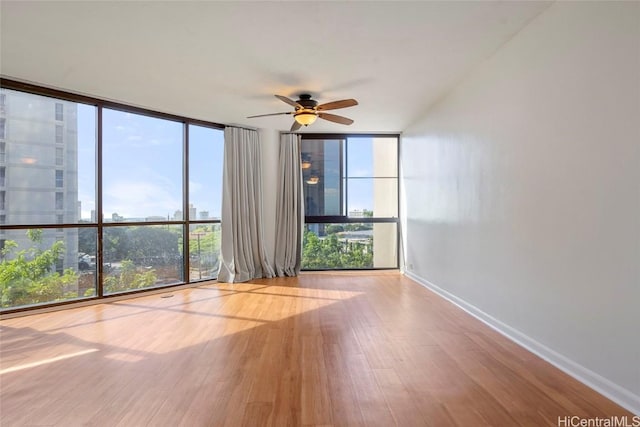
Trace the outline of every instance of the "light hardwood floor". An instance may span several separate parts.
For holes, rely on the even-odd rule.
[[[577,416],[588,418],[631,414],[505,338],[451,304],[396,272],[370,273],[306,273],[297,278],[258,280],[245,284],[208,284],[201,287],[92,306],[0,321],[0,426],[11,426],[267,426],[486,426],[558,426],[558,417]]]

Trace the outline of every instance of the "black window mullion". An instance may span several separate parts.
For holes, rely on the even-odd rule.
[[[104,248],[106,227],[121,227],[167,225],[183,225],[183,282],[190,282],[189,271],[189,227],[192,222],[189,216],[189,125],[193,124],[219,130],[224,129],[223,125],[154,111],[91,97],[20,82],[0,77],[0,88],[24,93],[43,96],[57,100],[90,105],[95,107],[96,122],[95,127],[95,207],[96,217],[94,222],[62,223],[57,222],[48,224],[0,224],[1,230],[16,230],[29,228],[65,230],[70,229],[94,229],[96,234],[95,261],[96,265],[95,278],[95,297],[80,298],[84,301],[111,297],[115,295],[105,294],[104,281],[108,277],[103,267],[106,259]],[[184,128],[182,152],[183,202],[183,218],[179,221],[155,221],[143,222],[137,221],[118,223],[105,222],[104,217],[103,165],[104,157],[104,108],[142,115],[182,123]],[[72,299],[25,306],[20,306],[0,310],[2,314],[63,305],[77,302],[79,299]],[[193,224],[209,224],[213,226],[220,223],[220,219],[200,220],[194,217]],[[145,289],[126,291],[127,295],[149,290]],[[59,182],[56,174],[55,189]],[[66,175],[63,185],[67,185]]]
[[[397,217],[359,217],[337,216],[305,216],[305,223],[374,223],[378,222],[383,223],[392,223],[400,221]]]
[[[183,130],[183,216],[182,214],[183,224],[183,281],[187,283],[191,282],[190,273],[190,227],[189,206],[189,140],[189,123],[185,122]]]
[[[102,180],[103,176],[102,169],[103,139],[103,106],[97,105],[96,110],[97,118],[96,123],[97,127],[96,132],[97,132],[96,139],[97,143],[96,152],[96,202],[97,240],[96,260],[97,280],[96,286],[97,288],[96,293],[98,298],[104,297],[104,254],[103,213],[103,201]]]
[[[341,178],[340,182],[341,186],[341,204],[342,214],[346,216],[348,215],[348,187],[347,183],[348,171],[348,139],[341,139],[341,163],[340,168]]]
[[[400,241],[399,219],[400,213],[399,149],[399,136],[390,134],[355,134],[351,135],[339,134],[306,134],[302,136],[303,140],[319,140],[324,142],[332,140],[339,140],[340,144],[340,204],[341,206],[340,215],[309,215],[305,216],[305,224],[309,227],[317,224],[321,228],[329,224],[396,224],[396,245],[395,260],[391,262],[396,267],[372,267],[366,269],[379,269],[398,268],[399,259]],[[375,173],[368,177],[350,177],[349,160],[349,148],[350,138],[366,137],[370,138],[381,137],[388,137],[395,138],[398,155],[396,161],[398,164],[396,176],[375,176]],[[350,179],[359,180],[373,180],[380,179],[384,180],[395,179],[397,188],[396,193],[397,215],[392,217],[349,217]]]

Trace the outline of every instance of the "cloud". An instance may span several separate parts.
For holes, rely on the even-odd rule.
[[[189,180],[189,189],[190,193],[197,193],[201,191],[204,187],[201,183]]]
[[[174,211],[182,209],[181,190],[170,191],[173,189],[162,184],[146,181],[118,181],[111,184],[105,189],[104,196],[104,212],[106,217],[110,217],[112,213],[117,213],[126,218],[144,218],[150,216],[173,216]]]
[[[371,168],[353,168],[355,169],[349,171],[349,176],[352,177],[371,177],[372,173]]]

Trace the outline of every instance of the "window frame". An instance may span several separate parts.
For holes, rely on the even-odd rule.
[[[358,270],[394,270],[400,268],[400,181],[399,177],[400,171],[400,133],[300,133],[301,140],[309,139],[310,140],[318,139],[325,140],[341,140],[340,167],[340,202],[342,215],[319,215],[307,216],[305,213],[304,224],[333,224],[374,223],[396,223],[396,264],[392,267],[376,267],[357,269]],[[349,217],[348,212],[348,187],[345,183],[349,178],[345,171],[348,160],[348,142],[349,138],[395,138],[397,142],[396,171],[397,198],[396,217]],[[325,268],[321,269],[301,269],[304,271],[335,271],[354,270],[354,268]],[[375,177],[368,177],[364,179],[377,178]]]
[[[57,147],[56,145],[54,154],[55,162],[55,166],[64,166],[64,149],[61,147]]]
[[[64,210],[64,192],[62,191],[58,191],[56,188],[55,195],[55,209],[56,211],[60,211]],[[32,227],[35,228],[39,228],[37,227]]]
[[[339,211],[342,213],[338,215],[312,215],[306,216],[306,205],[305,208],[305,217],[312,218],[342,218],[347,217],[345,209],[346,203],[346,192],[343,185],[344,181],[344,165],[346,157],[344,156],[345,148],[346,136],[336,136],[335,134],[331,134],[331,136],[318,136],[323,134],[305,134],[300,136],[302,136],[302,140],[306,139],[313,140],[317,139],[325,141],[328,140],[339,142],[339,175],[338,177],[340,193],[339,198]],[[311,135],[309,136],[305,138],[306,135]]]
[[[55,102],[55,107],[55,114],[54,112],[56,122],[57,121],[63,121],[64,119],[64,104]]]
[[[60,189],[64,188],[64,170],[59,169],[55,169],[55,187]]]
[[[55,124],[55,140],[56,144],[63,144],[64,142],[64,128],[62,124]]]
[[[105,295],[104,290],[104,271],[99,267],[95,296],[34,305],[13,307],[0,310],[1,315],[75,303],[83,301],[101,300],[158,289],[163,289],[200,282],[197,278],[190,277],[189,253],[190,225],[205,224],[220,224],[222,219],[209,218],[205,220],[189,218],[189,168],[188,161],[189,155],[188,130],[190,124],[224,131],[225,126],[221,124],[147,109],[93,97],[22,82],[0,77],[0,88],[51,98],[56,101],[67,101],[96,107],[96,146],[95,161],[96,191],[95,195],[96,213],[94,222],[63,223],[31,224],[0,224],[0,232],[7,230],[46,229],[70,229],[97,228],[96,264],[102,267],[104,258],[103,247],[103,234],[105,229],[111,227],[124,227],[159,225],[180,225],[183,229],[183,266],[184,276],[182,281],[178,283]],[[133,221],[122,223],[104,221],[102,209],[102,167],[102,141],[103,137],[102,120],[102,112],[105,108],[167,120],[179,122],[183,128],[182,172],[183,176],[183,218],[179,221],[147,221],[141,222]],[[64,117],[64,103],[60,115],[55,102],[54,120],[58,122]],[[56,135],[54,146],[58,146],[59,139]],[[59,122],[55,126],[61,126],[64,140],[64,129]],[[201,281],[214,280],[216,278],[206,278]],[[2,190],[3,194],[6,202],[6,192]],[[60,191],[60,187],[56,187],[56,193]]]

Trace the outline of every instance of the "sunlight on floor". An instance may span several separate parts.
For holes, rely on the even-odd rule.
[[[130,362],[138,362],[144,359],[145,358],[141,355],[136,355],[128,353],[113,353],[103,356],[107,359],[110,359],[119,361]]]
[[[220,283],[171,292],[172,298],[164,298],[160,295],[152,295],[111,302],[82,312],[90,314],[64,328],[64,335],[91,349],[75,352],[70,348],[58,348],[64,354],[39,361],[34,360],[0,370],[0,374],[18,371],[98,351],[95,347],[110,343],[104,354],[103,358],[124,362],[138,362],[150,356],[176,352],[185,347],[192,347],[240,333],[318,310],[363,295],[361,291],[310,288],[249,283],[232,284]],[[137,323],[156,325],[153,334],[138,334],[136,328],[131,328],[132,319]],[[51,322],[46,322],[36,331],[46,337],[60,332],[57,327],[51,328]],[[63,317],[74,313],[70,311],[59,315]],[[188,340],[183,339],[187,330]],[[310,321],[315,322],[313,314]]]
[[[362,292],[308,289],[248,283],[240,283],[231,285],[225,284],[195,288],[184,292],[189,294],[188,303],[184,304],[185,295],[173,300],[173,304],[153,307],[150,311],[159,310],[176,313],[176,321],[180,321],[183,326],[193,322],[195,330],[202,331],[191,335],[187,346],[198,345],[214,339],[219,339],[255,328],[313,311],[359,296]],[[170,327],[171,321],[165,319],[164,325],[159,326],[153,350],[142,342],[133,343],[126,347],[128,351],[140,350],[150,354],[161,354],[181,350],[176,345],[175,331]],[[213,312],[207,294],[212,291],[229,293],[220,295],[222,302]],[[202,317],[209,317],[208,327],[202,328]],[[243,301],[239,305],[236,301]]]
[[[15,366],[8,368],[0,370],[0,375],[30,368],[36,367],[55,362],[99,351],[98,349],[87,349],[79,352],[71,353],[50,358],[39,361],[34,362]]]

